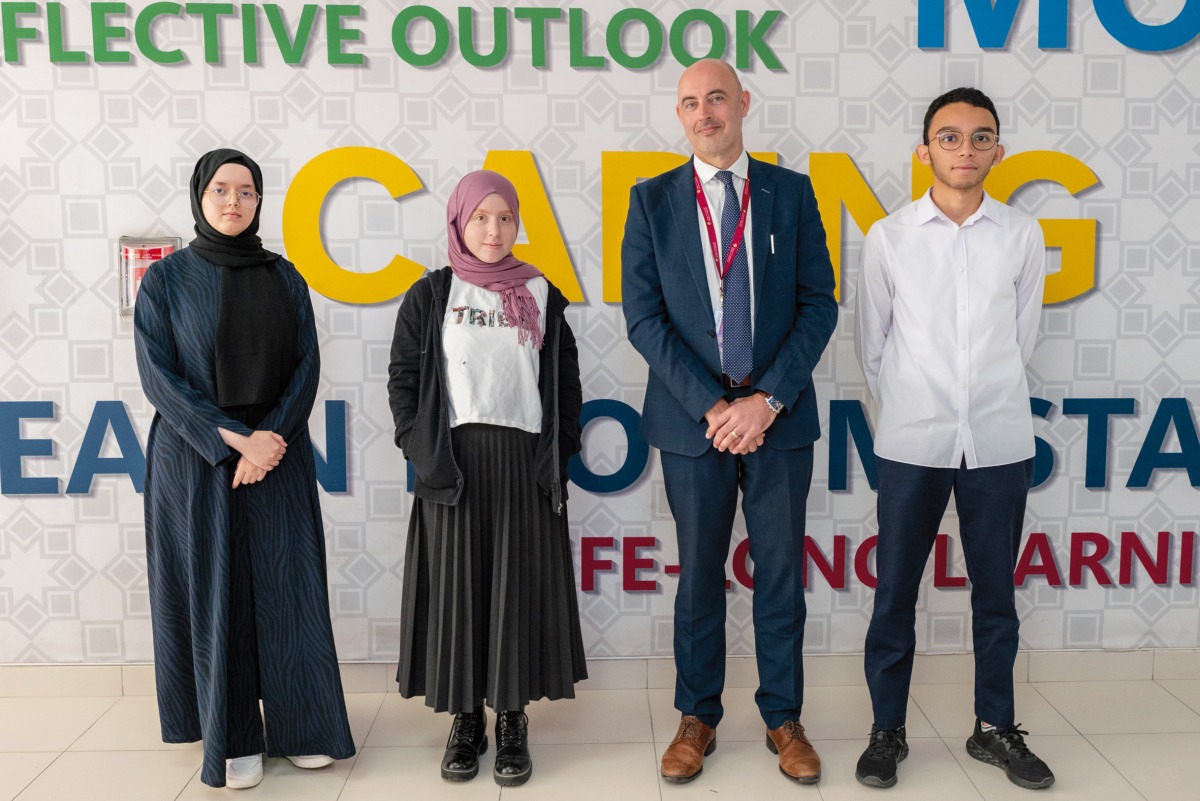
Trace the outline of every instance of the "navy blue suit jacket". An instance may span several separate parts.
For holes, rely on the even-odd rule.
[[[641,429],[649,444],[668,452],[698,456],[711,447],[704,415],[725,393],[720,382],[721,364],[702,250],[703,235],[697,214],[692,161],[633,187],[622,247],[622,291],[628,338],[650,367]],[[788,408],[770,427],[765,444],[777,449],[796,449],[810,444],[821,436],[811,375],[835,327],[837,315],[832,267],[811,181],[805,175],[750,158],[750,164],[753,276],[755,307],[752,385],[777,397]]]

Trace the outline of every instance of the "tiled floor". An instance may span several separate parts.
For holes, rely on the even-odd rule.
[[[910,751],[895,788],[884,792],[859,786],[852,775],[872,719],[866,689],[861,685],[810,687],[804,722],[823,760],[823,777],[817,786],[798,786],[783,778],[766,747],[750,689],[728,689],[718,748],[697,780],[681,787],[660,781],[657,761],[676,727],[670,689],[581,689],[576,700],[535,704],[530,710],[534,776],[525,787],[502,790],[490,779],[491,753],[484,757],[482,774],[469,784],[446,784],[438,776],[438,765],[449,719],[392,693],[352,693],[346,696],[359,755],[319,771],[300,771],[284,760],[268,760],[264,783],[250,791],[213,790],[199,783],[200,746],[161,744],[153,696],[137,696],[0,698],[0,799],[75,801],[239,798],[299,801],[423,801],[441,799],[615,800],[808,798],[842,801],[1070,798],[1092,801],[1187,801],[1197,798],[1189,761],[1200,751],[1200,680],[1035,682],[1017,684],[1018,716],[1031,733],[1027,742],[1056,770],[1056,786],[1035,794],[1012,786],[998,769],[970,760],[962,746],[972,724],[970,684],[913,685],[908,720]]]

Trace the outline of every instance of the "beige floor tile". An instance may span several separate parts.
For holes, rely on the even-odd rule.
[[[981,797],[944,742],[937,737],[919,738],[909,737],[910,752],[906,761],[900,764],[898,784],[885,791],[862,785],[854,778],[857,761],[865,747],[867,741],[815,741],[814,746],[822,758],[822,778],[818,786],[822,801],[880,801],[885,794],[887,801],[978,801]]]
[[[868,689],[865,685],[854,686],[806,688],[806,698],[802,720],[811,738],[824,740],[841,739],[860,741],[865,745],[870,733],[874,717]],[[936,736],[936,731],[910,696],[907,704],[906,727],[909,737],[919,738]]]
[[[38,696],[70,697],[87,696],[96,697],[122,694],[122,667],[118,665],[2,665],[0,669],[0,692],[5,696],[19,697]]]
[[[154,665],[135,664],[122,666],[122,691],[124,696],[139,695],[156,695],[156,690]]]
[[[297,768],[284,758],[265,759],[263,781],[252,790],[252,801],[336,801],[341,794],[355,762],[355,758],[335,761],[332,765],[320,769],[308,770]],[[231,801],[231,797],[240,798],[239,792],[221,788],[213,788],[203,784],[197,771],[176,801]]]
[[[163,743],[156,700],[154,696],[128,696],[120,699],[69,747],[71,751],[128,751],[183,750],[202,751],[201,743],[171,744]]]
[[[1200,716],[1154,681],[1106,682],[1080,682],[1038,683],[1031,685],[1056,708],[1058,712],[1082,734],[1144,733],[1163,732],[1200,732]]]
[[[343,693],[386,693],[388,683],[394,684],[394,674],[387,674],[388,665],[382,663],[341,663],[339,667]]]
[[[1107,761],[1149,801],[1177,801],[1196,797],[1195,781],[1191,769],[1191,761],[1200,749],[1200,733],[1166,734],[1089,735],[1088,739]]]
[[[345,697],[348,717],[354,742],[357,747],[363,747],[379,713],[386,694],[382,691],[377,693],[347,693]]]
[[[659,801],[657,761],[653,743],[635,743],[563,744],[545,744],[531,743],[530,752],[534,767],[530,780],[524,786],[502,789],[501,798],[536,801]],[[494,763],[490,750],[482,766],[481,775],[473,781],[494,783],[491,773]]]
[[[118,697],[39,697],[35,698],[0,698],[0,752],[55,751],[65,750],[97,720],[118,701]]]
[[[1055,784],[1046,790],[1035,793],[1036,797],[1080,801],[1140,801],[1140,795],[1105,758],[1082,735],[1042,736],[1032,734],[1025,739],[1032,751],[1044,760],[1055,774]],[[1031,791],[1021,788],[1009,781],[1000,768],[972,759],[961,742],[954,740],[945,742],[986,801],[1031,801]]]
[[[1154,679],[1200,679],[1200,649],[1163,649],[1155,652],[1154,671]]]
[[[863,670],[863,656],[859,654],[822,654],[806,657],[804,661],[804,669],[806,689],[822,686],[865,685],[865,676]]]
[[[361,750],[339,797],[339,801],[438,801],[443,798],[458,801],[499,801],[500,789],[491,778],[492,765],[492,748],[481,761],[481,775],[472,781],[460,783],[450,783],[441,779],[439,769],[443,749],[440,745],[435,748],[407,747],[368,747]],[[538,753],[531,751],[536,759]]]
[[[31,753],[0,753],[0,799],[7,801],[14,798],[60,755],[58,752],[33,752]]]
[[[32,782],[18,797],[21,801],[65,801],[79,799],[90,801],[159,801],[176,798],[200,768],[199,754],[182,751],[120,751],[116,752],[68,752],[61,755]]]
[[[365,747],[444,747],[451,723],[451,715],[436,713],[425,705],[422,698],[405,699],[394,693],[387,693],[378,711],[374,722],[364,743]]]
[[[1183,702],[1194,711],[1200,714],[1200,679],[1177,679],[1173,680],[1161,680],[1157,682],[1173,696]]]
[[[574,699],[534,702],[527,710],[530,722],[530,742],[562,744],[597,743],[650,743],[653,738],[650,710],[646,689],[632,690],[578,690]],[[489,712],[489,728],[493,727],[492,716]]]
[[[589,678],[576,685],[576,690],[646,689],[647,683],[647,659],[592,659],[587,662]]]
[[[647,659],[647,689],[673,689],[676,681],[676,671],[673,659],[669,658],[656,657]]]
[[[941,685],[912,685],[911,695],[927,719],[931,722],[939,736],[953,740],[960,738],[964,740],[972,734],[974,725],[974,684],[945,684]],[[1022,724],[1021,728],[1037,734],[1067,735],[1079,733],[1029,684],[1015,684],[1014,691],[1016,721]]]
[[[1151,650],[1134,650],[1130,651],[1046,651],[1030,653],[1029,678],[1030,682],[1123,681],[1149,680],[1153,678],[1155,655]]]

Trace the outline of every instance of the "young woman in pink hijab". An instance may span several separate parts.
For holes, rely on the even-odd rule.
[[[567,459],[580,450],[581,391],[576,343],[563,314],[568,302],[537,268],[511,255],[519,226],[519,204],[514,186],[498,173],[482,170],[466,175],[451,195],[447,211],[450,266],[423,276],[408,292],[399,311],[392,345],[388,387],[397,443],[416,472],[405,559],[398,680],[403,697],[424,696],[429,707],[455,714],[441,769],[443,779],[460,782],[474,778],[488,745],[485,705],[496,711],[494,779],[503,786],[524,784],[532,773],[524,708],[531,700],[574,697],[574,686],[586,673],[565,504]]]

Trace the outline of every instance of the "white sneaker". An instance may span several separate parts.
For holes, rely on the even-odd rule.
[[[296,767],[304,769],[315,769],[324,767],[333,763],[334,759],[326,755],[307,755],[303,756],[291,756],[287,757]]]
[[[233,789],[242,789],[254,787],[263,780],[263,771],[262,754],[226,760],[226,787]]]

